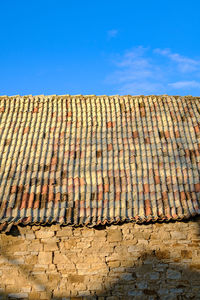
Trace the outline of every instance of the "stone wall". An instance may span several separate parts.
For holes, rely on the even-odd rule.
[[[0,299],[72,299],[163,299],[200,299],[200,218],[196,218],[187,222],[163,223],[144,225],[139,225],[131,223],[120,225],[114,225],[99,229],[62,227],[55,225],[48,227],[16,227],[12,229],[10,234],[0,234],[0,249],[1,253],[0,260]]]

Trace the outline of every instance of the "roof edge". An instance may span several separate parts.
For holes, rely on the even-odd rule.
[[[163,94],[157,95],[153,94],[147,95],[129,95],[131,94],[122,95],[116,94],[112,95],[108,95],[102,94],[103,95],[89,94],[88,95],[82,94],[74,94],[76,95],[70,94],[45,94],[47,95],[43,94],[34,95],[30,94],[24,95],[17,94],[15,95],[0,95],[0,99],[3,98],[14,98],[18,97],[22,98],[35,97],[126,97],[128,96],[133,98],[142,97],[173,97],[178,98],[176,97],[183,98],[200,98],[200,96],[184,95],[173,95]]]
[[[200,216],[198,212],[185,216],[179,216],[173,217],[175,216],[163,217],[145,217],[147,218],[136,217],[131,219],[123,218],[119,218],[108,220],[101,220],[95,221],[97,220],[91,220],[87,222],[71,223],[61,222],[53,220],[52,221],[40,222],[39,221],[35,222],[28,221],[24,219],[19,219],[18,221],[14,221],[8,222],[6,221],[2,223],[0,223],[0,234],[3,233],[7,233],[11,230],[12,226],[46,226],[50,226],[56,224],[62,226],[70,226],[75,228],[80,227],[94,228],[100,226],[121,225],[127,223],[131,223],[141,225],[145,225],[159,223],[179,222],[184,221],[191,221],[195,219],[200,219]]]

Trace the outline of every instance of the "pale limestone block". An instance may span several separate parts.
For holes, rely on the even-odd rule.
[[[52,262],[52,252],[39,252],[38,259],[39,264],[51,264]]]
[[[70,227],[61,227],[60,230],[56,231],[56,236],[59,237],[71,237],[73,234],[73,229]]]
[[[116,268],[120,266],[120,261],[110,261],[107,263],[110,268],[113,269],[111,268]]]
[[[38,284],[36,285],[34,285],[34,289],[39,292],[41,292],[45,291],[45,286]]]
[[[73,274],[75,275],[69,274],[68,279],[69,282],[74,283],[83,283],[85,280],[85,276],[81,275]]]
[[[92,229],[86,228],[82,231],[82,237],[84,238],[93,237],[95,233],[95,230],[91,228]]]
[[[29,233],[25,235],[25,238],[28,240],[34,240],[35,238],[35,234],[33,233]]]
[[[107,255],[108,253],[112,253],[114,248],[114,245],[106,243],[107,244],[100,242],[102,243],[100,243],[96,245],[96,250],[98,251],[98,255]],[[96,242],[92,245],[95,247]]]
[[[60,242],[60,239],[58,237],[54,236],[50,238],[43,238],[41,239],[41,243],[49,243],[56,242],[56,243]]]
[[[94,239],[96,239],[97,237],[98,241],[101,240],[105,240],[105,239],[107,235],[107,230],[94,230]]]
[[[68,257],[67,256],[67,255],[57,252],[55,252],[54,255],[54,259],[53,263],[56,264],[72,264]]]
[[[106,258],[106,262],[115,261],[119,261],[123,258],[122,257],[120,253],[113,253],[107,257]]]
[[[47,228],[48,231],[52,231],[56,232],[56,231],[60,230],[61,227],[60,224],[54,224]]]
[[[40,231],[36,231],[35,234],[37,239],[45,238],[49,238],[53,237],[55,233],[53,232],[55,231],[38,230]]]
[[[69,238],[71,239],[65,241],[61,240],[60,244],[58,245],[60,245],[60,249],[62,250],[64,249],[68,250],[69,249],[76,248],[77,240],[73,238]]]
[[[77,227],[74,231],[73,229],[73,236],[81,237],[82,235],[82,230],[83,232],[82,228]]]
[[[58,244],[55,242],[47,242],[49,243],[45,243],[44,246],[44,251],[53,251],[58,250]]]
[[[39,252],[37,251],[31,251],[30,254],[33,255],[37,255],[38,257]]]
[[[16,242],[16,241],[17,240],[13,241],[11,239],[9,247],[8,246],[7,251],[11,253],[11,252],[26,251],[30,249],[28,249],[29,245],[29,242],[27,241],[20,240],[20,242]]]
[[[84,242],[77,242],[76,246],[77,248],[86,249],[91,247],[91,243],[89,242],[88,241],[88,240]]]
[[[171,235],[172,239],[182,240],[186,239],[186,235],[182,232],[176,231],[171,231]]]
[[[56,284],[61,280],[62,276],[61,274],[55,273],[54,274],[50,274],[48,275],[48,279],[52,284],[56,283]]]
[[[44,270],[48,269],[49,265],[47,264],[34,264],[33,269],[36,270],[34,269],[40,270]]]
[[[10,277],[3,275],[1,279],[5,286],[6,285],[14,285],[15,283],[15,278]]]
[[[92,275],[101,275],[106,276],[108,273],[108,269],[106,268],[102,269],[78,269],[78,275],[87,275],[91,276]]]
[[[14,255],[17,256],[26,256],[31,252],[27,251],[22,251],[24,252],[18,251],[20,252],[14,252]]]
[[[33,253],[36,253],[43,250],[43,244],[40,243],[38,239],[34,240],[29,244],[29,245],[27,250],[31,251],[31,255]]]
[[[21,288],[22,292],[26,293],[30,293],[31,290],[31,286],[25,286]]]
[[[151,239],[153,239],[161,241],[166,241],[170,239],[170,233],[166,231],[162,230],[158,231],[160,232],[155,232],[151,233],[150,238]]]
[[[122,234],[121,230],[116,230],[110,229],[108,232],[107,240],[110,242],[117,242],[122,240]]]
[[[77,270],[80,269],[88,269],[90,267],[90,263],[87,261],[83,263],[76,263],[76,266]]]

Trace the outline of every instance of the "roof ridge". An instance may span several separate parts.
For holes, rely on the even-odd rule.
[[[200,98],[200,96],[184,95],[176,95],[162,94],[154,95],[156,94],[142,95],[144,94],[138,95],[133,95],[127,94],[121,95],[117,94],[109,95],[104,94],[100,95],[92,94],[54,94],[37,94],[35,95],[31,94],[23,95],[18,94],[14,95],[0,95],[0,98],[5,98],[5,97],[9,98],[20,97],[58,97],[70,96],[71,97],[104,97],[102,96],[109,97],[125,97],[129,96],[134,98],[139,97],[167,97],[165,96],[171,97],[192,98]]]
[[[10,100],[18,98],[19,99],[42,99],[51,100],[58,99],[56,100],[68,98],[69,99],[79,99],[83,100],[90,99],[98,99],[103,98],[111,99],[116,98],[120,99],[129,98],[127,99],[152,98],[157,99],[162,101],[169,97],[172,98],[176,99],[195,100],[200,100],[200,96],[196,96],[188,95],[184,96],[176,95],[169,95],[165,94],[159,95],[119,95],[94,95],[92,94],[88,95],[84,95],[80,94],[74,95],[67,94],[59,95],[54,94],[50,95],[43,95],[45,94],[37,95],[33,95],[29,94],[31,95],[14,95],[10,96],[6,95],[0,95],[0,100]]]

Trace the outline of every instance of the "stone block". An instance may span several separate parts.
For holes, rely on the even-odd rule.
[[[24,264],[24,258],[20,257],[22,258],[20,258],[9,260],[10,263],[14,265],[20,265]]]
[[[182,250],[181,251],[181,257],[184,259],[191,259],[193,256],[193,252],[189,250],[184,250],[186,249]]]
[[[160,275],[159,274],[158,272],[153,272],[149,273],[149,278],[152,280],[158,280]]]
[[[181,277],[181,273],[178,271],[173,270],[169,269],[167,271],[167,278],[170,279],[180,279]]]
[[[56,232],[56,231],[60,230],[61,227],[60,224],[53,224],[49,227],[47,227],[47,228],[48,231],[52,231]]]
[[[40,299],[43,300],[47,300],[51,299],[51,293],[47,292],[40,292]]]
[[[156,251],[156,257],[160,260],[165,259],[169,259],[170,258],[170,254],[169,250],[162,250],[164,251],[160,250],[162,251]]]
[[[74,274],[76,275],[69,275],[68,278],[69,282],[72,283],[83,283],[85,279],[85,276],[81,275],[80,275]]]
[[[9,298],[20,299],[28,298],[28,293],[12,293],[8,294],[8,296]]]
[[[29,293],[30,293],[31,289],[31,286],[25,286],[21,288],[22,292]]]
[[[40,292],[32,291],[31,292],[29,295],[29,300],[33,300],[40,299]]]
[[[48,238],[50,238],[54,236],[55,235],[54,231],[42,230],[44,229],[37,231],[35,233],[37,239]]]
[[[54,251],[58,250],[58,244],[55,242],[47,242],[49,243],[45,243],[44,246],[44,251]]]
[[[1,283],[2,281],[4,285],[15,285],[15,278],[8,276],[3,275],[1,278]]]
[[[35,291],[40,292],[46,291],[45,290],[45,286],[41,284],[36,284],[38,285],[34,285],[34,287]]]
[[[26,240],[34,240],[35,238],[35,234],[33,233],[29,233],[25,235]]]
[[[186,234],[182,232],[178,231],[171,231],[171,235],[172,239],[181,240],[187,239],[186,238]]]
[[[82,249],[86,249],[91,247],[91,243],[87,240],[83,242],[77,242],[77,243],[76,247]]]
[[[77,243],[77,240],[73,238],[68,239],[70,240],[65,241],[61,241],[60,246],[61,249],[63,249],[63,248],[67,250],[71,249],[75,247],[76,247]]]
[[[41,264],[51,264],[52,262],[52,252],[40,252],[38,256],[38,263]]]
[[[57,273],[55,274],[49,274],[48,277],[49,282],[54,285],[54,284],[58,284],[58,283],[61,279],[61,275]]]
[[[25,251],[23,252],[20,251],[12,253],[15,255],[13,256],[27,256],[29,253],[29,251]]]
[[[43,249],[43,244],[41,244],[37,239],[32,241],[31,242],[28,247],[27,247],[29,251],[42,251]]]
[[[108,229],[108,234],[107,238],[108,242],[118,242],[122,241],[122,233],[120,229],[117,230],[111,229],[109,231]]]
[[[106,243],[100,242],[97,244],[96,242],[91,244],[93,245],[91,246],[95,247],[96,251],[98,251],[99,255],[103,255],[103,254],[107,255],[108,253],[112,253],[114,250],[114,245],[110,243]]]
[[[56,231],[56,236],[59,237],[69,237],[73,236],[73,229],[70,227],[61,227],[60,230]]]
[[[31,254],[25,257],[25,263],[29,265],[33,265],[37,264],[38,258],[38,256],[36,255],[31,255]]]
[[[108,261],[108,265],[111,269],[114,268],[119,267],[120,266],[120,262],[118,261],[110,261],[109,263]]]
[[[82,236],[83,238],[94,237],[95,231],[93,228],[89,229],[90,228],[84,228],[84,230],[82,232]]]
[[[49,266],[48,264],[35,264],[33,268],[34,271],[40,271],[47,270]]]
[[[62,253],[56,252],[54,254],[54,258],[53,263],[56,264],[66,264],[70,265],[72,264],[68,257],[66,257],[68,256]]]
[[[23,251],[23,252],[29,250],[28,247],[29,249],[29,243],[28,241],[24,241],[20,240],[19,242],[15,241],[14,240],[12,244],[10,241],[10,244],[6,246],[7,245],[3,245],[7,248],[5,249],[7,253],[12,253],[16,252]]]
[[[153,231],[150,236],[150,240],[151,239],[159,240],[159,242],[162,241],[166,241],[170,240],[170,233],[166,231],[161,228],[160,227],[160,231],[158,232]]]
[[[98,241],[103,240],[105,240],[107,235],[107,232],[109,231],[105,230],[100,230],[96,229],[95,231],[94,229],[94,239],[98,239]]]

